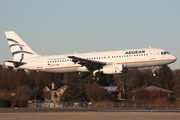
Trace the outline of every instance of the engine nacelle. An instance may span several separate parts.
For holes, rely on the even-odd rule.
[[[82,67],[77,68],[77,71],[80,72],[91,72],[84,66]]]
[[[111,64],[113,65],[109,65],[103,66],[103,69],[102,70],[104,74],[118,74],[123,73],[123,65],[121,64]]]

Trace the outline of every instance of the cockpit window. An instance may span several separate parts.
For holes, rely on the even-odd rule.
[[[170,54],[170,53],[166,51],[165,54]]]
[[[165,51],[166,52],[161,52],[161,55],[167,54],[171,54],[169,52]]]

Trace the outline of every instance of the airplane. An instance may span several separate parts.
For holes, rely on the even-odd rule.
[[[105,74],[118,74],[127,73],[129,69],[133,68],[152,67],[152,71],[154,76],[155,76],[155,71],[154,67],[156,66],[160,66],[172,63],[176,61],[178,59],[173,55],[172,55],[168,52],[162,49],[153,48],[149,47],[149,48],[138,49],[124,50],[110,51],[98,52],[82,53],[66,54],[60,55],[42,56],[35,53],[14,31],[9,31],[5,32],[7,39],[13,58],[13,60],[9,60],[4,62],[4,65],[21,69],[24,69],[36,71],[55,72],[59,73],[76,72],[92,72],[93,74],[92,80],[99,80],[99,79],[96,75],[97,72],[102,72]]]

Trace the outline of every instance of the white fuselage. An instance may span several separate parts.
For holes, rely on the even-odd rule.
[[[95,52],[87,53],[71,54],[63,55],[45,56],[41,56],[35,53],[14,31],[8,31],[6,32],[5,32],[7,39],[13,58],[13,60],[9,60],[4,63],[7,67],[8,66],[25,69],[38,71],[55,72],[63,73],[68,72],[93,72],[93,77],[98,72],[102,72],[105,74],[115,74],[126,73],[129,68],[136,68],[153,66],[159,66],[172,63],[176,61],[177,58],[166,51],[161,49],[149,48],[140,49],[124,50],[115,51]]]
[[[107,63],[107,65],[110,64],[121,64],[126,68],[137,68],[142,67],[159,66],[172,63],[176,61],[177,58],[164,50],[160,49],[148,48],[144,48],[146,49],[141,49],[123,50],[115,51],[95,52],[87,53],[69,54],[63,55],[45,56],[41,56],[30,58],[25,59],[21,62],[25,62],[26,64],[19,67],[20,68],[31,70],[41,71],[52,72],[58,72],[62,73],[67,72],[90,72],[82,66],[80,64],[72,62],[72,59],[67,57],[70,56],[74,56],[94,61],[98,61]],[[6,65],[11,66],[12,63],[5,63]]]

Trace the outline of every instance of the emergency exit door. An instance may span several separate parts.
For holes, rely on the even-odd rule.
[[[37,68],[42,68],[42,59],[40,58],[38,59],[37,60]]]

